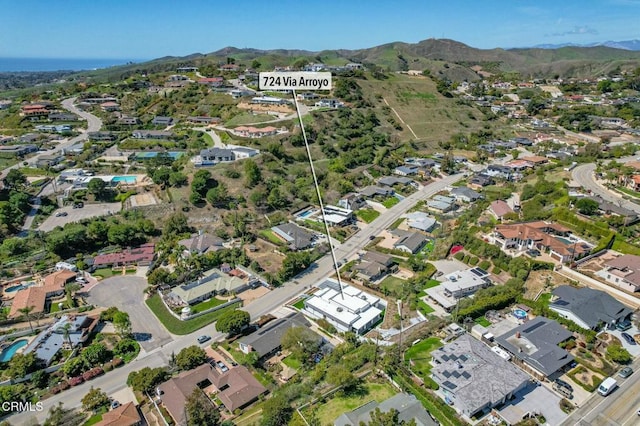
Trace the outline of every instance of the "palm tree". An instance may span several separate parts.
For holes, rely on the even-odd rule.
[[[26,307],[18,309],[18,310],[24,317],[29,323],[30,328],[32,333],[33,331],[33,327],[31,321],[31,313],[35,308],[35,306],[26,306]]]
[[[64,341],[65,340],[66,340],[70,348],[72,348],[72,343],[70,337],[70,330],[71,326],[72,326],[70,322],[66,322],[60,329],[62,333]]]
[[[73,282],[65,285],[65,290],[67,301],[67,308],[71,308],[75,306],[73,296],[77,291],[81,289],[81,286],[77,283]]]

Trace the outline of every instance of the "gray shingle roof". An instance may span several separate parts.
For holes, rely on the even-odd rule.
[[[543,317],[538,317],[516,328],[509,331],[496,339],[497,343],[518,358],[524,361],[537,370],[548,376],[552,374],[573,361],[574,357],[557,345],[571,338],[573,334],[553,320]]]
[[[588,288],[576,288],[566,285],[555,288],[552,293],[560,298],[549,305],[552,308],[556,307],[563,310],[567,310],[571,312],[592,328],[596,327],[601,323],[614,323],[629,316],[633,311],[621,303],[605,292]]]
[[[264,327],[249,335],[239,339],[239,342],[251,346],[256,353],[261,357],[274,351],[281,346],[281,340],[286,331],[290,328],[297,326],[307,327],[310,325],[301,313],[296,313],[286,317],[275,320]]]
[[[398,420],[407,422],[413,419],[417,426],[436,426],[437,424],[430,416],[415,396],[405,393],[400,393],[378,404],[376,401],[371,401],[359,407],[352,411],[345,413],[335,420],[334,426],[356,426],[363,422],[368,423],[371,419],[371,413],[378,407],[382,413],[388,412],[392,409],[396,409],[399,413]]]
[[[285,224],[278,225],[271,228],[272,231],[282,238],[295,249],[304,249],[310,247],[313,239],[313,235],[302,228],[292,223],[283,223]]]

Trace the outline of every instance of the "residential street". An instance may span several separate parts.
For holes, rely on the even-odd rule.
[[[626,379],[615,376],[619,386],[620,387],[608,396],[604,397],[594,392],[587,402],[569,416],[562,424],[562,426],[630,426],[639,424],[639,417],[637,412],[640,407],[640,359],[636,359],[632,366],[636,372]]]
[[[81,405],[80,399],[89,391],[90,387],[99,387],[109,395],[126,387],[127,376],[130,372],[146,367],[152,368],[167,365],[170,354],[197,343],[195,338],[202,334],[208,334],[217,342],[225,336],[215,331],[215,326],[212,324],[189,335],[175,337],[175,340],[140,355],[134,362],[88,382],[53,396],[44,401],[45,412],[39,413],[20,413],[6,418],[13,425],[29,425],[35,418],[41,424],[47,416],[48,409],[63,401],[66,407],[77,407]],[[381,215],[364,229],[360,231],[345,243],[336,249],[337,260],[353,256],[367,244],[371,235],[376,235],[389,226],[398,218],[420,200],[430,197],[461,179],[463,175],[458,173],[427,185],[422,189],[407,197]],[[331,273],[334,268],[330,255],[325,255],[316,264],[293,280],[270,292],[243,308],[251,314],[252,320],[275,310],[281,305]],[[145,305],[138,309],[147,309]]]
[[[577,166],[572,173],[572,178],[587,190],[591,191],[592,194],[597,195],[606,200],[638,213],[640,214],[640,205],[624,199],[619,195],[609,190],[596,181],[594,173],[596,168],[596,164],[591,163]],[[624,163],[634,161],[637,157],[625,157],[616,161]]]

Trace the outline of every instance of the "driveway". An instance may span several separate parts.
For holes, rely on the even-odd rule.
[[[614,330],[606,330],[606,332],[618,338],[622,344],[623,348],[627,349],[630,354],[636,359],[640,354],[640,345],[636,344],[630,345],[621,335],[622,332],[616,329]],[[624,332],[628,334],[633,337],[635,335],[640,333],[640,331],[634,326]]]
[[[144,290],[147,286],[146,278],[124,275],[126,276],[116,276],[103,280],[89,291],[88,303],[98,306],[107,307],[114,306],[128,313],[132,323],[132,329],[143,349],[147,352],[174,340],[144,303]]]
[[[432,261],[432,262],[438,271],[443,273],[443,275],[447,275],[451,273],[459,271],[468,269],[468,266],[461,262],[455,259],[449,260],[442,260]]]
[[[71,206],[66,206],[56,210],[39,226],[38,230],[47,232],[52,230],[58,226],[62,227],[68,223],[78,222],[84,219],[107,215],[118,212],[122,209],[122,203],[85,204],[84,207],[75,209]],[[62,213],[67,215],[57,216],[56,215]]]

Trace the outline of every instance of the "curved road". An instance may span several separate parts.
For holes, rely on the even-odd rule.
[[[2,179],[10,169],[22,167],[24,162],[29,166],[35,166],[36,162],[44,155],[52,155],[77,143],[88,139],[88,132],[99,131],[102,126],[102,121],[97,117],[91,114],[78,109],[74,104],[77,98],[74,97],[66,99],[61,102],[62,107],[68,111],[73,113],[83,118],[87,121],[87,130],[77,136],[70,139],[64,139],[54,148],[50,150],[36,153],[35,155],[22,162],[7,168],[0,172],[0,179]],[[28,214],[21,230],[28,231],[31,227],[36,214],[40,206],[40,198],[37,197],[32,207],[32,209]],[[54,184],[50,183],[40,190],[40,193],[53,193],[52,188]]]
[[[49,409],[61,402],[68,408],[80,407],[83,396],[88,392],[90,387],[99,387],[109,395],[125,388],[128,374],[144,367],[154,368],[167,365],[171,353],[178,353],[181,349],[196,344],[196,336],[203,334],[211,335],[214,341],[221,341],[225,336],[215,331],[215,326],[212,324],[189,335],[175,336],[173,341],[149,352],[142,351],[135,361],[91,381],[67,390],[44,401],[44,411],[40,413],[17,413],[7,418],[12,425],[23,425],[43,422]],[[463,178],[463,174],[456,174],[427,185],[386,211],[335,250],[337,259],[348,258],[357,254],[369,241],[370,236],[375,236],[388,227],[399,217],[418,202],[431,196]],[[332,273],[334,268],[330,255],[326,255],[292,281],[290,281],[243,308],[254,320],[267,313],[272,312],[316,282]],[[148,309],[145,304],[139,309]]]
[[[601,184],[596,181],[595,174],[596,165],[592,163],[577,166],[572,172],[572,178],[584,188],[593,194],[599,196],[605,200],[616,204],[640,214],[640,205],[625,199],[616,193],[609,190]],[[625,157],[616,161],[624,163],[636,160],[636,157]]]

